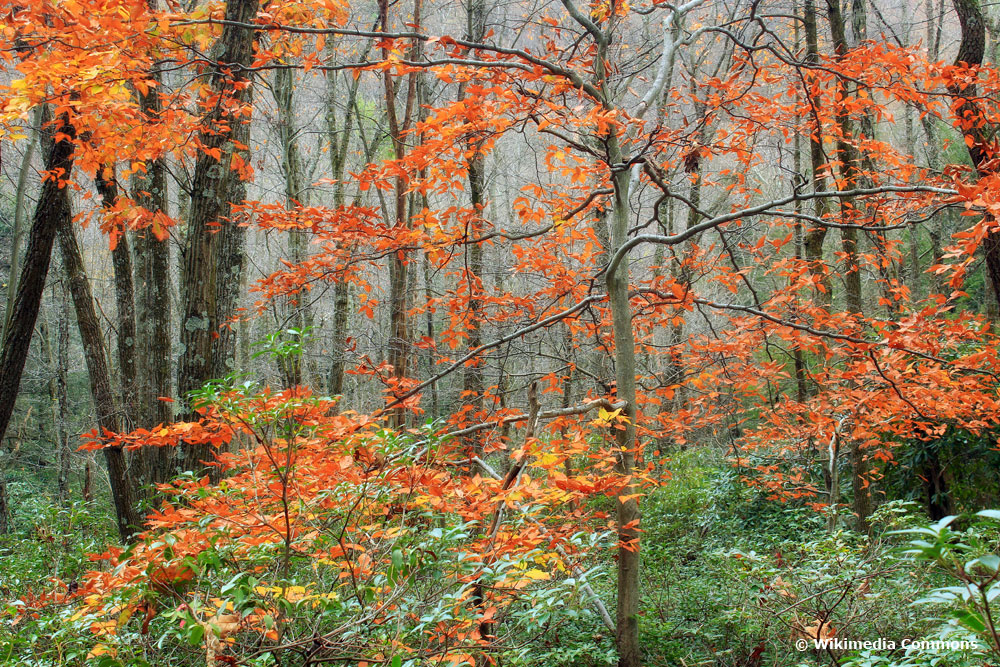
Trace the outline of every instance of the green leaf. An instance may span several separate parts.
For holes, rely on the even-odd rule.
[[[194,646],[200,645],[203,639],[205,630],[204,626],[194,623],[196,624],[192,624],[187,636],[188,643]]]
[[[953,610],[951,615],[955,618],[963,625],[973,631],[979,633],[985,632],[986,626],[979,615],[973,612],[966,610]]]
[[[987,554],[977,559],[979,564],[994,572],[1000,571],[1000,556],[993,554]]]

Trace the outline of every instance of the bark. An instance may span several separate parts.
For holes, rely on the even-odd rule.
[[[135,347],[137,338],[136,325],[132,258],[127,235],[122,229],[112,252],[112,264],[114,277],[117,312],[117,351],[121,388],[121,404],[126,429],[134,425],[133,417],[136,407],[136,362]],[[110,210],[115,204],[118,198],[118,188],[114,176],[113,167],[105,165],[99,168],[95,180],[96,187],[102,198],[102,205],[105,210]]]
[[[621,476],[631,476],[635,473],[637,442],[636,430],[637,410],[635,343],[628,290],[629,286],[629,270],[627,256],[613,271],[607,271],[606,282],[612,318],[616,388],[617,398],[625,402],[624,415],[628,420],[624,427],[616,431],[616,443],[618,451],[616,470]],[[639,598],[639,570],[640,562],[638,525],[640,514],[637,498],[617,502],[617,521],[619,544],[617,563],[617,597],[616,636],[620,667],[638,667],[641,663],[638,628]],[[614,175],[614,208],[611,219],[611,255],[627,241],[629,226],[629,171],[621,170]],[[613,134],[608,141],[612,163],[621,162],[621,151]],[[628,483],[622,490],[620,495],[629,496],[637,492],[634,483]]]
[[[10,515],[6,476],[4,471],[0,471],[0,535],[7,535],[10,531]]]
[[[990,156],[986,148],[992,141],[992,130],[982,121],[976,101],[977,88],[974,84],[961,88],[951,85],[948,92],[957,102],[954,109],[959,130],[974,141],[968,152],[979,176],[985,175],[989,168],[988,163]],[[982,65],[985,51],[985,18],[978,0],[952,0],[960,21],[962,36],[955,64],[973,66]],[[987,275],[996,303],[1000,306],[1000,233],[993,231],[988,233],[983,242],[986,261]]]
[[[430,260],[425,251],[422,256],[425,301],[430,304],[433,297],[433,279]],[[431,392],[430,417],[436,419],[440,414],[438,383],[433,383],[430,388]],[[434,315],[431,308],[426,308],[425,313],[426,336],[431,340],[436,340],[434,321]],[[435,353],[433,349],[428,349],[426,353],[427,365],[427,376],[433,375],[434,357]]]
[[[68,298],[65,285],[60,285],[61,306],[57,321],[56,370],[55,382],[56,404],[55,408],[56,416],[55,422],[59,447],[59,463],[58,496],[60,504],[65,504],[69,501],[72,452],[68,430],[70,413],[68,395],[69,346]]]
[[[90,503],[93,499],[93,470],[92,459],[88,456],[85,462],[84,469],[84,473],[81,493],[84,503]]]
[[[134,304],[136,315],[136,345],[135,422],[138,427],[150,428],[174,420],[171,403],[158,399],[172,396],[173,386],[172,360],[171,299],[172,288],[170,246],[167,241],[158,239],[150,228],[137,231],[133,236],[134,262]],[[168,212],[167,164],[165,160],[161,158],[147,161],[144,169],[137,173],[131,185],[134,201],[153,215]],[[172,476],[171,451],[163,446],[139,449],[146,485],[166,482]],[[138,93],[139,108],[148,124],[157,123],[162,108],[157,85],[144,94]],[[150,78],[162,83],[161,63],[153,64]],[[157,0],[147,0],[148,7],[155,12],[158,5]]]
[[[345,179],[347,159],[347,152],[351,142],[357,108],[357,96],[361,77],[352,77],[345,108],[342,127],[338,130],[335,108],[337,71],[328,71],[327,76],[327,110],[326,119],[331,165],[331,177],[337,180],[334,193],[334,206],[338,208],[345,206]],[[328,393],[332,395],[343,395],[345,377],[349,315],[350,285],[342,276],[337,282],[334,291],[333,349],[328,377]]]
[[[839,423],[835,428],[828,447],[827,469],[824,476],[829,500],[830,511],[827,529],[832,533],[836,528],[839,514],[840,496],[839,459],[840,450]]]
[[[863,303],[857,228],[843,228],[842,233],[842,249],[846,265],[844,273],[844,288],[847,311],[860,318],[863,313]],[[871,512],[871,500],[864,453],[860,441],[852,440],[850,447],[852,490],[852,511],[859,531],[866,533],[869,527],[868,519]],[[864,175],[859,154],[853,142],[854,129],[847,113],[837,112],[837,118],[840,134],[837,143],[842,165],[842,176],[847,188],[871,186],[870,180]],[[835,51],[838,58],[844,58],[850,47],[847,41],[845,20],[838,0],[827,0],[829,18]],[[840,202],[842,223],[853,224],[857,222],[853,212],[860,210],[863,216],[864,204],[851,198],[842,198]],[[855,14],[853,24],[856,37],[864,39],[866,30],[863,14]],[[839,496],[839,487],[836,481],[835,463],[831,462],[831,474],[834,478],[832,492]],[[886,296],[891,311],[895,309],[887,291]],[[887,281],[889,276],[883,275],[883,281]],[[831,506],[836,504],[831,496]],[[845,87],[841,81],[837,86]]]
[[[234,203],[245,201],[245,186],[233,166],[241,160],[245,162],[249,124],[242,114],[250,100],[250,84],[246,68],[251,64],[255,30],[238,25],[252,22],[258,10],[258,0],[229,0],[226,5],[224,26],[216,47],[218,57],[209,81],[213,92],[221,98],[204,117],[200,141],[208,151],[219,150],[221,160],[204,151],[198,156],[192,181],[187,243],[182,261],[181,353],[177,376],[178,392],[183,396],[199,388],[208,380],[224,376],[230,371],[235,350],[235,328],[231,326],[243,280],[245,232],[234,218]],[[205,473],[205,463],[211,456],[210,447],[202,445],[184,445],[181,464],[184,469]]]
[[[107,361],[105,345],[88,278],[69,212],[68,192],[63,191],[66,200],[64,216],[58,227],[58,236],[63,265],[74,307],[88,373],[98,429],[102,432],[121,432],[123,424],[119,408],[116,404],[110,372]],[[134,481],[129,475],[125,452],[121,446],[109,446],[102,450],[106,460],[119,535],[124,542],[129,542],[141,528],[141,518],[137,509],[138,496],[134,487]]]
[[[39,128],[41,121],[41,107],[37,107],[32,114],[32,127],[31,138],[23,156],[19,170],[15,192],[14,211],[14,227],[11,240],[10,259],[10,266],[8,276],[8,290],[3,331],[4,338],[9,328],[13,302],[16,294],[17,278],[21,270],[20,253],[25,229],[25,208],[27,183],[35,150],[39,139]]]
[[[277,68],[272,88],[277,108],[279,141],[282,149],[282,168],[285,184],[285,205],[289,210],[306,203],[307,191],[302,172],[302,165],[297,138],[294,110],[294,71],[290,68]],[[279,369],[282,373],[288,386],[294,386],[306,381],[311,384],[315,373],[310,369],[307,339],[302,339],[302,356],[295,355],[278,359]],[[304,333],[312,326],[313,316],[306,297],[309,293],[304,290],[297,295],[290,296],[287,303],[288,317],[292,327]],[[289,230],[289,251],[291,264],[300,264],[308,257],[308,231],[304,229]]]
[[[483,248],[480,243],[468,244],[465,277],[469,299],[467,309],[469,325],[468,349],[474,349],[482,345],[483,304],[482,300]],[[468,178],[472,216],[465,230],[468,238],[480,238],[483,234],[484,226],[482,217],[485,205],[485,161],[477,137],[468,142],[467,148],[472,154],[468,164]],[[483,417],[484,401],[484,359],[478,359],[464,369],[463,384],[464,404],[470,406],[472,419],[478,422]],[[480,43],[485,39],[486,5],[484,0],[471,0],[467,5],[467,17],[466,40]],[[482,441],[476,438],[466,439],[465,446],[478,454],[482,454]],[[459,86],[458,100],[463,100],[465,96],[465,82]]]
[[[393,369],[393,377],[398,383],[407,376],[411,343],[410,327],[407,314],[409,308],[407,288],[408,282],[409,259],[407,251],[401,250],[392,255],[389,261],[389,277],[390,325],[387,360]],[[387,70],[383,75],[384,95],[389,131],[395,160],[403,160],[406,153],[404,135],[410,126],[415,104],[417,75],[415,71],[408,76],[407,88],[402,117],[398,114],[394,76]],[[395,226],[398,231],[405,232],[410,223],[406,203],[408,180],[403,174],[396,178],[394,194]],[[381,29],[388,32],[389,20],[389,0],[378,0]],[[391,415],[394,425],[400,428],[404,423],[404,407],[394,408]],[[420,30],[421,0],[414,0],[413,29]],[[408,57],[415,59],[419,57],[419,43],[416,39]],[[383,57],[389,59],[389,48],[386,44],[382,50]]]
[[[48,388],[51,407],[53,434],[52,440],[56,450],[57,486],[57,500],[60,505],[65,505],[69,495],[69,477],[71,452],[68,431],[69,412],[67,386],[68,364],[69,330],[67,315],[70,305],[64,282],[60,281],[59,286],[53,285],[52,298],[57,313],[55,331],[43,320],[39,325],[39,334],[48,366],[49,376]]]
[[[933,520],[937,521],[949,515],[955,514],[954,502],[951,496],[947,467],[942,463],[939,452],[936,449],[929,451],[920,476],[923,482],[924,490],[924,497],[928,510],[929,517]]]
[[[71,222],[71,213],[65,181],[70,175],[73,165],[73,141],[76,132],[65,114],[58,119],[60,139],[53,142],[47,153],[45,164],[46,173],[36,207],[14,299],[9,311],[10,326],[5,332],[0,353],[0,442],[4,439],[11,418],[40,306],[57,229],[64,222]]]
[[[832,297],[832,284],[823,262],[823,250],[827,229],[821,225],[811,229],[805,234],[804,243],[805,258],[810,264],[811,270],[822,288],[820,299],[828,304]],[[826,191],[826,183],[824,167],[827,161],[822,146],[823,130],[818,113],[812,113],[816,128],[810,140],[810,158],[812,173],[813,192]],[[803,22],[808,62],[818,62],[819,56],[815,4],[813,0],[804,0]],[[824,219],[829,213],[827,200],[818,197],[815,201],[815,216]],[[818,111],[819,99],[807,90],[806,95],[810,98],[812,107]]]

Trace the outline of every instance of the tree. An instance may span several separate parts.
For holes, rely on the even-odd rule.
[[[982,315],[960,305],[963,276],[995,233],[996,184],[990,174],[985,126],[997,120],[998,77],[990,68],[939,65],[911,46],[864,40],[860,12],[851,27],[839,3],[827,2],[825,23],[809,1],[798,16],[770,4],[725,12],[702,0],[680,5],[564,2],[522,17],[516,4],[469,6],[463,37],[436,33],[438,5],[417,0],[410,16],[378,2],[376,18],[334,3],[266,6],[232,0],[200,12],[162,12],[147,4],[133,10],[142,38],[115,51],[137,92],[95,93],[88,67],[69,67],[68,89],[93,96],[77,106],[75,155],[96,176],[126,146],[139,154],[122,172],[152,174],[167,156],[192,170],[183,261],[178,391],[194,397],[177,422],[95,433],[92,447],[118,453],[146,444],[186,450],[182,468],[201,474],[217,449],[224,449],[209,478],[177,482],[182,502],[162,508],[135,551],[113,554],[123,574],[89,579],[97,610],[134,582],[195,601],[201,577],[269,575],[263,593],[247,582],[240,604],[252,599],[272,621],[242,615],[227,632],[257,632],[277,651],[313,644],[317,662],[348,656],[390,662],[399,645],[418,658],[512,650],[501,616],[533,581],[555,581],[553,570],[510,580],[496,569],[538,558],[572,571],[587,552],[570,538],[579,524],[601,539],[607,521],[584,512],[585,500],[603,496],[613,509],[617,572],[614,629],[620,665],[641,665],[641,496],[662,479],[662,450],[714,437],[726,441],[746,482],[770,496],[814,505],[837,530],[848,504],[864,526],[872,486],[901,441],[930,441],[953,428],[982,433],[996,426],[996,342]],[[312,237],[254,287],[263,312],[271,302],[289,303],[325,281],[335,283],[330,390],[343,395],[345,374],[359,378],[354,404],[338,406],[300,386],[258,390],[235,383],[233,321],[243,273],[244,239],[250,227]],[[441,571],[442,597],[456,611],[427,638],[413,628],[338,645],[334,631],[362,621],[379,626],[395,603],[384,590],[419,566],[394,557],[437,523],[462,525],[453,541],[433,546],[461,567]],[[303,183],[292,134],[294,67],[350,77],[345,118],[323,118],[331,179]],[[935,224],[942,208],[961,208],[971,219],[933,268],[949,291],[914,304],[899,274],[901,232]],[[283,127],[280,200],[248,201],[255,73],[272,70]],[[961,127],[966,144],[981,156],[976,180],[958,165],[923,165],[891,134],[892,115],[905,107]],[[362,611],[332,613],[329,628],[304,630],[287,609],[293,578],[315,567]],[[113,239],[127,227],[165,235],[167,202],[140,202],[107,197],[105,226]],[[220,617],[191,608],[183,619],[196,645]],[[269,348],[298,386],[301,343]],[[191,85],[156,79],[157,63],[194,73]],[[54,40],[45,64],[61,66],[81,53]],[[351,290],[357,298],[358,315],[350,318],[356,366],[344,362]],[[150,149],[127,131],[136,121],[170,148]],[[407,433],[428,407],[443,421]],[[175,86],[154,109],[148,89]],[[424,262],[424,294],[416,291],[415,262]],[[19,119],[40,98],[15,99]],[[405,589],[413,606],[428,604],[415,589]],[[360,514],[326,503],[331,494]],[[427,525],[405,523],[425,510]],[[294,592],[320,605],[319,593]],[[428,336],[414,334],[420,314]],[[205,657],[222,649],[209,639]],[[309,186],[316,199],[295,196]]]
[[[207,381],[231,373],[235,348],[235,335],[230,322],[236,315],[237,300],[242,282],[245,231],[240,225],[235,204],[245,199],[245,187],[242,180],[247,165],[248,117],[252,88],[245,70],[252,62],[255,30],[244,25],[253,22],[258,10],[258,0],[235,0],[226,3],[224,25],[216,48],[219,54],[210,71],[211,92],[203,102],[205,111],[202,131],[198,139],[200,149],[192,181],[187,243],[183,253],[181,340],[182,352],[178,369],[177,390],[182,396],[197,389]],[[209,454],[206,448],[192,445],[184,448],[183,468],[201,471]]]

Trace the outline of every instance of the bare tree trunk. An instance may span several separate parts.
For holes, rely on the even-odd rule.
[[[134,425],[134,417],[136,409],[136,357],[135,350],[137,337],[135,310],[132,255],[125,230],[121,230],[112,252],[112,264],[114,275],[116,304],[117,308],[117,353],[121,386],[121,407],[123,411],[124,425],[127,429]],[[118,198],[118,189],[114,174],[113,166],[107,165],[98,169],[95,181],[96,188],[101,196],[104,209],[109,210],[114,206]]]
[[[638,443],[636,425],[638,416],[636,382],[635,339],[629,295],[629,262],[626,256],[615,270],[607,272],[606,281],[612,318],[616,388],[616,398],[626,403],[623,413],[627,420],[616,432],[617,455],[616,470],[621,476],[634,479]],[[639,583],[640,554],[639,549],[639,526],[640,515],[635,482],[630,482],[624,486],[620,494],[628,499],[617,501],[617,524],[619,544],[617,559],[617,644],[620,667],[638,667],[641,663],[638,622],[640,598]],[[629,209],[630,171],[622,170],[614,174],[614,207],[611,219],[610,256],[627,242],[630,213]],[[613,165],[622,161],[621,152],[616,136],[612,133],[608,140],[610,161]]]
[[[90,503],[93,499],[93,471],[92,458],[88,456],[85,461],[83,481],[81,493],[84,503]]]
[[[468,349],[477,349],[482,343],[483,299],[483,248],[480,242],[467,245],[467,270],[465,274],[466,288],[468,292],[468,318],[470,323]],[[481,237],[484,229],[482,217],[486,203],[484,197],[486,186],[484,157],[480,149],[478,138],[472,138],[468,147],[472,154],[468,166],[468,178],[472,216],[466,230],[466,236],[473,239]],[[463,389],[472,408],[471,415],[474,421],[479,421],[483,418],[484,396],[484,359],[479,359],[464,368]],[[486,6],[484,0],[471,0],[467,6],[467,20],[466,39],[473,42],[482,42],[485,36]],[[465,446],[480,454],[482,450],[482,438],[474,437],[466,440]],[[459,87],[459,100],[465,99],[465,83]]]
[[[944,12],[944,0],[939,0],[937,12],[937,21],[933,20],[935,13],[932,0],[925,0],[926,28],[926,41],[929,61],[938,61]],[[940,173],[942,168],[941,144],[934,118],[928,114],[920,114],[920,121],[926,136],[925,140],[927,163],[934,173]],[[934,217],[928,226],[928,235],[931,246],[932,264],[943,264],[942,238],[947,215],[943,213]],[[946,287],[943,275],[936,274],[930,278],[931,284],[930,290],[935,290],[939,293],[946,293]],[[919,270],[918,233],[915,226],[911,230],[911,251],[918,261],[915,270]]]
[[[846,305],[848,312],[860,317],[863,310],[862,288],[857,228],[845,226],[842,230],[842,249],[846,266],[844,276]],[[869,525],[868,519],[871,512],[871,500],[864,453],[860,441],[852,439],[850,449],[852,489],[852,507],[857,529],[862,532],[867,532]],[[837,142],[842,164],[842,176],[847,188],[863,187],[871,184],[861,170],[861,159],[851,140],[854,131],[849,117],[845,113],[837,112],[837,120],[841,135]],[[850,46],[847,41],[845,20],[838,0],[827,0],[831,30],[835,50],[838,58],[844,58]],[[859,204],[852,198],[842,198],[840,203],[842,224],[857,224],[856,220],[851,217],[856,210],[864,210],[863,204]],[[864,39],[866,31],[863,15],[855,14],[853,23],[856,36],[860,39]],[[835,461],[831,461],[831,473],[834,485],[831,491],[839,496],[836,474]],[[890,313],[895,311],[891,299],[889,303]],[[883,274],[883,280],[888,280],[888,276]],[[836,504],[831,496],[831,505]]]
[[[170,398],[173,391],[171,313],[171,296],[172,288],[170,248],[168,241],[157,238],[156,233],[164,234],[161,230],[147,228],[134,233],[134,302],[137,328],[135,401],[136,405],[135,424],[147,429],[173,420],[173,411],[170,403],[159,398]],[[165,159],[150,160],[133,178],[131,186],[135,202],[154,216],[159,213],[166,214],[168,208],[167,173]],[[147,447],[139,450],[147,485],[168,481],[172,473],[172,452],[167,447]],[[145,95],[138,93],[139,107],[149,123],[159,122],[161,103],[158,90],[154,86]],[[154,81],[163,81],[158,61],[149,73]],[[146,0],[150,10],[157,10],[157,0]]]
[[[58,141],[52,142],[45,161],[46,174],[38,200],[13,303],[9,311],[10,326],[5,332],[0,353],[0,441],[3,440],[10,422],[40,305],[51,257],[51,253],[58,227],[65,222],[71,224],[72,215],[65,186],[60,180],[68,178],[73,166],[73,142],[75,130],[64,113],[58,121]]]
[[[980,115],[976,99],[978,86],[970,84],[961,89],[955,84],[949,88],[949,93],[957,103],[953,111],[958,118],[969,120],[959,121],[959,131],[973,140],[968,153],[980,177],[986,174],[991,157],[986,147],[992,143],[992,130],[979,119]],[[962,37],[954,64],[982,65],[985,51],[985,18],[978,0],[952,0],[962,28]],[[986,260],[987,277],[997,304],[1000,304],[1000,234],[994,231],[988,233],[983,243]]]
[[[345,194],[344,177],[346,172],[347,152],[351,142],[357,106],[357,100],[360,78],[352,78],[346,102],[342,128],[338,131],[335,107],[337,71],[329,71],[327,75],[327,107],[326,122],[331,164],[331,175],[336,181],[334,196],[334,204],[337,209],[345,206]],[[343,276],[339,278],[334,289],[333,347],[328,375],[327,391],[331,395],[343,395],[346,363],[346,346],[349,318],[350,285]]]
[[[390,327],[387,360],[392,367],[394,380],[399,381],[406,377],[408,371],[411,342],[410,328],[407,315],[409,302],[407,289],[409,257],[407,251],[399,250],[389,259],[389,275]],[[408,77],[405,104],[401,118],[397,109],[395,81],[391,72],[386,71],[383,77],[387,118],[395,159],[402,160],[406,153],[404,137],[412,122],[416,98],[417,73],[413,72]],[[401,230],[409,227],[410,221],[406,204],[407,179],[401,175],[396,178],[395,189],[395,227]],[[389,31],[389,0],[378,0],[380,23],[383,31]],[[405,408],[401,407],[392,410],[392,421],[396,427],[403,426],[405,419]],[[421,18],[421,0],[414,0],[413,29],[419,29]],[[419,41],[415,40],[409,58],[419,58]],[[389,58],[388,45],[382,48],[383,57]]]
[[[274,74],[273,92],[278,112],[278,131],[282,154],[282,167],[285,183],[285,204],[289,210],[300,204],[306,204],[308,193],[303,177],[301,159],[299,152],[295,119],[294,94],[295,83],[294,72],[291,68],[279,67]],[[308,384],[314,384],[315,371],[308,350],[308,340],[302,340],[302,355],[287,357],[279,359],[279,369],[285,377],[286,384],[292,386],[300,384],[304,381]],[[301,332],[301,337],[312,326],[313,316],[307,299],[309,294],[304,291],[288,298],[287,308],[293,328]],[[300,264],[308,257],[308,232],[303,229],[289,230],[289,247],[290,261],[294,264]]]
[[[66,215],[59,226],[58,235],[64,270],[72,297],[89,377],[98,428],[103,432],[120,432],[122,428],[121,413],[115,401],[103,335],[96,312],[89,281],[72,224],[71,215]],[[134,486],[135,481],[129,475],[125,452],[121,446],[109,446],[102,449],[106,460],[119,533],[123,542],[129,542],[141,528],[141,519],[137,507],[137,496]],[[63,193],[67,197],[66,212],[69,212],[68,193]]]
[[[806,232],[804,240],[804,253],[814,275],[822,288],[820,300],[828,304],[832,298],[832,284],[823,262],[823,247],[827,228],[820,225]],[[827,161],[822,146],[823,129],[820,122],[818,113],[812,113],[813,119],[816,125],[815,130],[810,140],[810,157],[812,172],[812,183],[814,192],[826,190],[826,181],[823,169]],[[803,16],[807,58],[808,62],[818,62],[819,56],[815,5],[813,0],[805,0]],[[824,198],[816,198],[815,203],[815,214],[817,218],[824,218],[828,213],[828,204]],[[806,93],[815,109],[819,103],[819,97],[812,95],[807,89]]]
[[[247,69],[251,63],[255,30],[238,25],[252,23],[258,9],[258,0],[228,0],[224,17],[229,22],[223,28],[215,50],[219,55],[210,80],[213,91],[222,98],[207,114],[204,121],[208,128],[201,133],[200,141],[207,150],[217,149],[221,160],[204,151],[198,157],[192,182],[187,244],[182,262],[181,354],[178,370],[178,391],[182,396],[197,389],[210,379],[223,376],[229,371],[235,348],[235,329],[229,324],[235,313],[243,275],[245,232],[233,218],[233,203],[245,200],[245,186],[234,168],[246,160],[246,149],[249,126],[241,112],[250,100],[251,89],[247,77]],[[183,445],[183,469],[206,472],[205,461],[211,457],[210,447],[203,445]]]
[[[69,298],[66,292],[66,285],[60,284],[60,306],[57,322],[56,371],[55,383],[57,399],[55,427],[58,435],[59,455],[58,497],[61,504],[65,504],[69,501],[72,452],[69,435],[69,410],[68,387],[69,352],[69,324],[67,314],[69,306]]]
[[[25,224],[25,211],[27,182],[31,169],[34,153],[39,140],[40,127],[42,116],[42,107],[38,107],[32,111],[32,129],[29,143],[22,158],[15,191],[14,212],[14,227],[11,241],[10,256],[10,266],[8,278],[7,297],[3,334],[4,338],[10,326],[10,321],[13,310],[12,306],[16,295],[17,279],[22,267],[20,257]]]
[[[67,314],[70,306],[64,281],[60,281],[57,285],[53,283],[51,291],[56,313],[56,323],[54,335],[52,329],[44,320],[39,323],[38,333],[41,340],[49,371],[49,381],[48,385],[51,408],[53,432],[53,443],[56,449],[57,487],[57,497],[59,505],[65,505],[69,496],[69,477],[71,454],[68,431],[68,419],[69,415],[67,386],[68,364],[69,330]]]

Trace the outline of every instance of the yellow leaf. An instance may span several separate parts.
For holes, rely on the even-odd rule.
[[[104,644],[97,644],[89,651],[86,657],[87,660],[93,659],[103,655],[108,655],[112,657],[116,657],[117,651],[115,647],[110,647]]]

